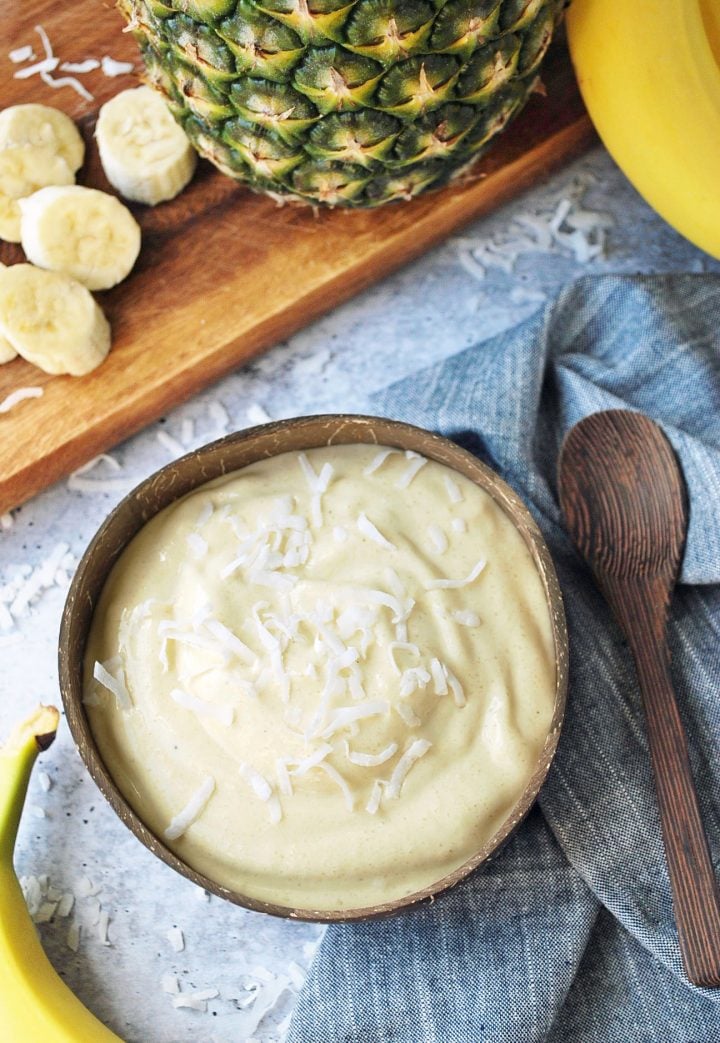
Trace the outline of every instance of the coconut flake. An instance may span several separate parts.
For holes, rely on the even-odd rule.
[[[75,77],[69,76],[57,78],[51,76],[49,72],[41,70],[40,75],[41,80],[48,86],[54,89],[60,88],[64,86],[68,86],[75,90],[81,97],[88,101],[93,101],[94,97]]]
[[[427,527],[427,532],[435,552],[442,554],[447,550],[448,545],[448,541],[447,537],[440,526],[434,524]]]
[[[132,62],[120,61],[114,59],[106,55],[102,57],[101,64],[102,71],[104,75],[111,78],[130,73],[134,70],[134,65]]]
[[[403,641],[391,641],[387,647],[389,656],[393,670],[399,677],[402,673],[396,662],[395,655],[395,650],[404,650],[416,656],[420,656],[420,649],[416,644]]]
[[[211,618],[204,621],[204,626],[220,643],[224,649],[251,665],[255,665],[258,661],[258,655],[243,642],[228,628],[217,619]]]
[[[329,724],[322,733],[322,737],[328,739],[340,729],[361,720],[369,717],[383,715],[389,712],[390,708],[389,703],[383,700],[377,700],[358,704],[354,706],[342,707],[334,712]]]
[[[198,716],[216,720],[221,724],[227,727],[232,726],[234,719],[234,709],[229,706],[219,706],[207,703],[187,692],[177,688],[170,691],[170,697],[180,706],[191,711]]]
[[[430,580],[425,583],[425,589],[429,591],[437,589],[458,589],[470,584],[477,578],[484,569],[486,565],[486,559],[481,559],[474,567],[471,572],[466,578],[457,580],[443,579]]]
[[[218,433],[225,433],[230,423],[230,417],[227,411],[220,401],[214,401],[208,404],[208,414],[215,424]]]
[[[250,423],[256,425],[263,424],[271,422],[272,418],[260,403],[252,403],[247,410],[247,418]]]
[[[4,513],[0,514],[0,529],[4,531],[9,531],[12,527],[14,522],[12,514],[9,511]]]
[[[61,71],[66,71],[72,73],[84,74],[95,70],[100,67],[100,62],[96,59],[89,58],[81,62],[62,62],[59,67]]]
[[[44,771],[40,771],[38,774],[38,780],[42,790],[47,793],[51,789],[52,785],[52,780],[48,773]]]
[[[445,667],[445,671],[447,678],[448,684],[453,695],[454,701],[458,707],[464,707],[467,702],[463,688],[460,682],[454,674]]]
[[[173,1007],[177,1009],[185,1008],[195,1010],[203,1013],[207,1013],[207,1001],[215,998],[220,995],[218,989],[208,989],[204,990],[197,990],[191,993],[187,992],[174,996],[172,1000]]]
[[[66,940],[67,947],[73,952],[77,953],[79,948],[81,929],[80,924],[76,922],[73,922],[68,929]]]
[[[402,674],[400,683],[399,694],[401,698],[406,698],[419,688],[423,690],[431,679],[430,673],[421,666],[406,669]]]
[[[480,618],[475,612],[468,610],[456,610],[452,612],[452,616],[455,621],[461,625],[468,627],[476,627],[480,625]]]
[[[406,469],[395,484],[395,487],[400,490],[408,488],[416,475],[427,463],[427,459],[408,449],[405,454],[406,458],[411,461]]]
[[[287,764],[288,762],[283,758],[277,758],[275,762],[275,771],[279,790],[282,795],[290,797],[293,795],[293,789]]]
[[[31,45],[26,45],[10,51],[8,55],[9,60],[14,64],[19,64],[28,61],[34,60],[36,56]]]
[[[436,696],[442,696],[448,693],[447,679],[445,670],[442,663],[436,658],[432,658],[430,664],[430,669]]]
[[[47,74],[55,70],[59,64],[59,59],[55,57],[50,57],[42,60],[33,65],[26,66],[13,74],[13,78],[20,80],[24,80],[36,75],[44,73]]]
[[[326,743],[318,747],[309,755],[296,763],[294,768],[290,770],[290,775],[301,776],[319,765],[332,751],[332,746]]]
[[[432,744],[427,739],[416,739],[402,755],[395,768],[387,785],[386,794],[388,798],[394,799],[400,796],[407,774],[415,763],[430,749]]]
[[[106,946],[110,946],[110,942],[108,938],[108,931],[110,919],[107,911],[103,910],[100,915],[99,921],[97,927],[98,939],[100,943]]]
[[[347,782],[338,771],[326,762],[321,762],[318,766],[341,789],[347,808],[351,813],[354,809],[354,797]]]
[[[247,582],[259,586],[286,592],[291,590],[298,581],[298,577],[293,575],[279,573],[274,571],[259,570],[246,573]]]
[[[58,917],[65,918],[71,914],[75,901],[75,896],[70,892],[65,892],[58,903],[57,912]]]
[[[269,801],[272,796],[272,787],[265,777],[252,766],[246,762],[240,762],[239,771],[241,775],[248,784],[259,799],[265,802]]]
[[[333,538],[336,543],[342,543],[346,542],[348,538],[348,534],[346,529],[340,526],[335,526],[333,529]]]
[[[467,532],[467,525],[464,519],[459,517],[457,517],[452,519],[451,525],[454,532],[459,534],[463,534]]]
[[[420,718],[409,704],[401,701],[394,705],[394,709],[409,728],[418,727],[422,722]]]
[[[42,396],[44,392],[42,387],[21,387],[8,394],[4,399],[0,401],[0,414],[8,412],[21,402],[27,399],[38,398]]]
[[[163,992],[172,995],[180,994],[180,988],[177,976],[172,974],[164,974],[161,979],[161,987]]]
[[[186,535],[186,540],[189,547],[196,559],[202,559],[207,555],[208,549],[208,545],[206,540],[196,532],[191,532]]]
[[[456,481],[450,475],[444,475],[444,482],[449,499],[452,504],[457,504],[463,501],[464,498],[461,490]]]
[[[380,752],[375,754],[364,753],[350,750],[349,743],[344,739],[344,748],[347,759],[352,763],[359,766],[372,767],[380,765],[390,759],[397,751],[398,747],[397,743],[393,742]]]
[[[391,550],[395,550],[396,546],[384,537],[376,527],[367,517],[364,512],[361,512],[357,520],[357,527],[360,533],[373,541],[385,549]]]
[[[184,950],[185,946],[184,938],[182,930],[176,926],[174,926],[167,931],[165,936],[176,953],[182,952]]]
[[[363,476],[369,476],[379,469],[385,461],[390,455],[399,453],[398,449],[385,447],[380,450],[369,465],[363,470]]]
[[[382,800],[383,790],[386,784],[384,780],[375,780],[368,803],[366,805],[365,810],[370,814],[376,814],[380,806]]]
[[[182,456],[186,451],[184,446],[176,439],[163,429],[156,430],[156,440],[174,456]]]
[[[171,821],[164,833],[165,838],[172,841],[180,838],[199,817],[203,812],[215,789],[215,780],[213,776],[206,775],[201,784],[192,796],[186,805]]]
[[[93,670],[93,676],[95,680],[114,695],[119,709],[124,712],[132,708],[132,703],[127,689],[125,683],[123,671],[119,670],[117,676],[113,676],[107,669],[105,664],[96,661]]]

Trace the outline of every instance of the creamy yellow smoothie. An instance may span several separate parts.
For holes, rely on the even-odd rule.
[[[399,899],[444,877],[472,856],[506,820],[532,774],[551,724],[556,684],[555,654],[549,610],[538,570],[513,522],[485,491],[453,470],[410,452],[368,445],[343,445],[277,455],[201,486],[154,517],[130,543],[110,574],[92,622],[85,660],[84,702],[100,753],[123,794],[147,826],[188,864],[221,885],[257,899],[311,911],[358,908]]]

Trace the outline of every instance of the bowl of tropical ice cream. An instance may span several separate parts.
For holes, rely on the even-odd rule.
[[[436,894],[465,877],[502,844],[530,807],[547,773],[560,734],[567,683],[567,640],[561,598],[549,553],[527,508],[499,477],[456,444],[423,430],[382,418],[334,415],[281,421],[224,438],[165,467],[129,494],[109,516],[86,551],[69,592],[61,629],[60,676],[68,722],[89,771],[121,819],[158,857],[209,891],[256,910],[311,920],[353,919],[395,911]]]

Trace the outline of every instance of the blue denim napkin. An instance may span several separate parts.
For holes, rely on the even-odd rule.
[[[556,490],[556,465],[562,437],[574,423],[591,412],[619,406],[641,410],[660,422],[681,459],[690,497],[690,528],[679,588],[673,601],[669,629],[675,686],[689,741],[692,765],[716,871],[720,868],[720,278],[716,275],[661,277],[605,277],[580,280],[522,326],[476,346],[373,397],[370,411],[435,429],[469,449],[498,471],[530,505],[553,554],[566,602],[571,652],[569,706],[559,750],[538,802],[517,834],[495,859],[432,904],[386,920],[329,927],[301,996],[288,1043],[631,1043],[716,1043],[720,1038],[720,992],[690,987],[682,972],[638,687],[628,648],[563,529]]]

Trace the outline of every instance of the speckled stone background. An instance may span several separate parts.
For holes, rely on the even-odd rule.
[[[77,491],[63,481],[13,513],[12,526],[0,530],[0,598],[22,564],[36,566],[64,542],[77,559],[102,519],[126,490],[173,457],[162,431],[188,448],[263,419],[330,411],[363,412],[371,392],[514,324],[532,313],[559,287],[579,275],[614,272],[720,271],[720,265],[686,243],[645,205],[600,147],[555,177],[282,344],[112,451],[119,468],[103,460],[86,478],[112,477],[113,492]],[[282,1039],[298,988],[323,929],[252,914],[207,896],[153,858],[117,820],[88,777],[65,728],[39,765],[52,782],[46,792],[37,771],[32,782],[18,850],[18,872],[48,879],[45,885],[78,894],[70,916],[56,916],[39,928],[51,960],[81,998],[124,1039],[136,1043],[233,1043]],[[64,597],[62,586],[52,586],[8,629],[0,631],[0,734],[39,700],[57,701],[57,634]],[[176,1007],[161,983],[165,975],[177,976],[182,998],[198,990],[218,990],[204,1011]],[[587,224],[601,230],[602,252],[588,260],[576,230]],[[68,929],[73,920],[82,926],[78,952],[67,947]],[[97,925],[100,908],[109,914],[108,945],[102,943]],[[184,950],[176,953],[166,934],[176,925],[183,932]],[[279,995],[271,1010],[260,1019],[263,1009]]]

